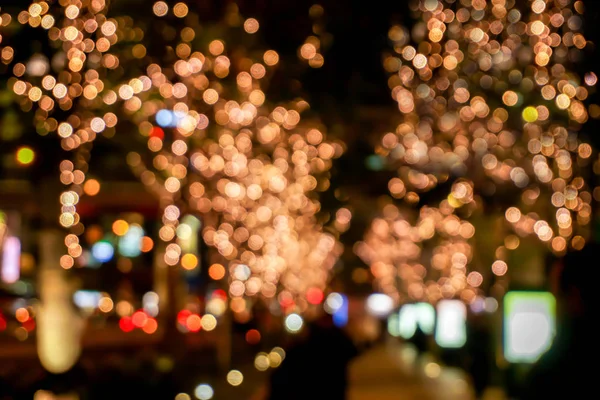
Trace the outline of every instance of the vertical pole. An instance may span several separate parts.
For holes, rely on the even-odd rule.
[[[168,267],[164,261],[165,245],[163,241],[159,241],[156,245],[154,254],[153,265],[153,278],[154,290],[159,297],[159,315],[164,315],[168,314],[169,307],[171,307],[169,296],[169,284]]]
[[[226,373],[231,369],[232,353],[232,316],[229,307],[221,317],[221,320],[218,326],[219,331],[218,333],[216,347],[217,345],[217,364],[219,369],[222,373]]]
[[[81,353],[81,341],[84,325],[83,320],[77,313],[72,303],[73,289],[68,280],[68,272],[60,266],[60,258],[65,247],[64,240],[64,233],[58,226],[60,184],[53,175],[40,180],[40,201],[41,207],[40,214],[42,226],[37,238],[40,256],[38,271],[38,290],[41,303],[37,317],[37,351],[41,364],[49,371],[55,373],[65,373],[75,365]]]
[[[71,301],[72,289],[66,277],[67,272],[60,267],[60,249],[65,248],[63,243],[64,238],[59,230],[46,229],[39,233],[40,261],[38,283],[41,306],[37,319],[37,350],[39,358],[44,368],[53,373],[65,373],[75,365],[81,353],[81,336],[83,329],[83,321],[74,308]]]

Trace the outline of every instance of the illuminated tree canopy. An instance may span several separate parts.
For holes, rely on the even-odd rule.
[[[390,74],[388,83],[402,117],[394,131],[384,134],[375,152],[399,173],[389,181],[389,192],[401,205],[386,205],[383,217],[375,221],[356,252],[370,265],[381,290],[399,297],[436,299],[460,295],[466,300],[473,301],[484,278],[478,270],[470,271],[477,235],[494,236],[496,232],[476,232],[473,223],[481,213],[491,212],[488,203],[502,204],[504,220],[495,226],[503,233],[495,248],[477,247],[479,252],[496,252],[496,259],[489,270],[498,277],[506,274],[505,252],[519,247],[519,238],[535,235],[555,253],[562,254],[569,248],[581,249],[590,232],[592,192],[588,181],[592,175],[592,146],[578,138],[577,133],[589,117],[585,101],[598,80],[592,71],[581,78],[570,68],[581,59],[587,41],[581,32],[583,5],[580,1],[528,1],[526,9],[513,1],[449,1],[426,0],[416,2],[412,10],[417,22],[410,32],[406,27],[395,25],[388,31],[394,52],[385,57],[384,67]]]

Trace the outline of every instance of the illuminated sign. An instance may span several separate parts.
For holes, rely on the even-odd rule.
[[[398,313],[396,320],[398,324],[398,335],[405,339],[409,339],[413,337],[418,327],[426,334],[432,334],[434,330],[435,320],[435,311],[432,305],[428,303],[420,302],[422,303],[406,304],[401,307]]]
[[[20,268],[21,246],[20,240],[16,237],[9,236],[5,238],[2,248],[2,259],[1,278],[3,282],[10,284],[17,282],[20,276]]]
[[[465,345],[467,338],[466,325],[467,309],[465,304],[459,300],[441,300],[437,305],[437,323],[435,335],[436,342],[440,347],[449,348],[459,348]]]
[[[553,340],[556,328],[556,301],[553,295],[548,292],[513,291],[506,294],[504,298],[504,355],[506,360],[513,363],[534,363],[550,346]]]

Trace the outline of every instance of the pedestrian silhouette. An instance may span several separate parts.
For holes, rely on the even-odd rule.
[[[423,355],[427,352],[429,348],[428,344],[429,340],[429,336],[424,332],[420,325],[417,325],[414,335],[409,340],[415,347],[419,355]]]
[[[600,352],[597,341],[597,332],[595,328],[600,302],[597,290],[600,280],[600,270],[597,263],[597,258],[600,254],[600,245],[596,243],[588,243],[582,250],[570,252],[555,264],[553,276],[554,289],[557,300],[557,334],[551,347],[532,368],[526,379],[521,400],[554,399],[576,399],[593,398],[598,389],[596,364]]]
[[[351,360],[357,355],[358,351],[351,338],[346,334],[344,330],[335,326],[331,317],[326,314],[306,326],[306,336],[296,344],[289,348],[285,358],[280,367],[271,375],[268,399],[273,400],[319,399],[336,400],[346,400],[348,366]]]

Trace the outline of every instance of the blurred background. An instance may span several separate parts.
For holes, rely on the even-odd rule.
[[[304,383],[319,382],[316,371],[347,368],[326,360],[349,358],[347,389],[349,399],[492,399],[519,398],[532,367],[550,347],[563,319],[556,260],[598,239],[598,119],[596,61],[598,2],[563,0],[426,0],[385,3],[320,1],[209,1],[79,0],[33,1],[1,0],[0,15],[0,398],[37,400],[114,398],[207,399],[268,399],[281,369],[289,400]],[[354,344],[346,353],[317,341],[311,357],[286,356],[311,338],[323,315]],[[314,398],[333,398],[313,384]]]

